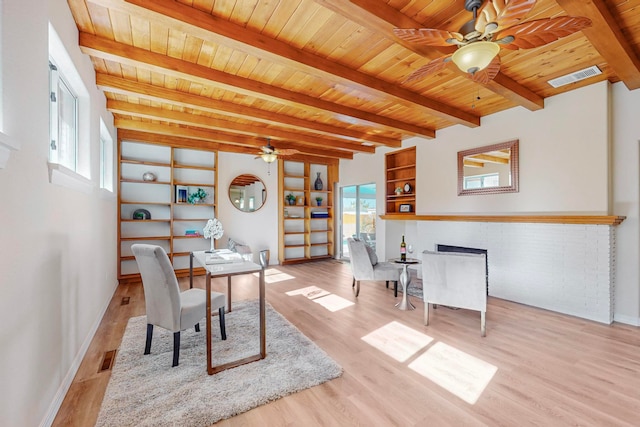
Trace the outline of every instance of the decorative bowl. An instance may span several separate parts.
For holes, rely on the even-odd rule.
[[[155,181],[157,178],[155,174],[151,172],[145,172],[142,177],[144,181]]]

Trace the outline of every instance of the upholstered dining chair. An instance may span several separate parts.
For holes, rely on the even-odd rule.
[[[372,248],[368,247],[364,241],[348,237],[347,242],[349,250],[350,263],[353,275],[352,287],[356,287],[356,292],[355,296],[358,297],[360,288],[360,281],[385,281],[388,289],[390,280],[394,282],[394,294],[397,298],[397,287],[402,265],[388,262],[378,262],[377,256]]]
[[[144,289],[147,321],[147,331],[144,355],[150,354],[154,325],[158,326],[173,332],[174,339],[173,354],[173,367],[179,365],[180,332],[195,325],[195,330],[199,332],[199,321],[206,316],[206,290],[194,288],[181,292],[173,267],[164,249],[160,246],[144,244],[134,244],[131,248],[136,260],[142,279]],[[222,340],[226,339],[225,321],[224,317],[226,294],[211,291],[211,310],[218,309]]]
[[[424,313],[424,324],[429,326],[429,304],[438,305],[480,311],[481,316],[481,336],[486,336],[486,313],[487,301],[486,278],[486,263],[484,254],[479,254],[423,251],[422,256],[422,274]]]

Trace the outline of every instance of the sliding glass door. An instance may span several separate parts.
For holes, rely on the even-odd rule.
[[[350,237],[357,237],[363,240],[375,250],[376,240],[375,220],[376,218],[376,184],[362,184],[364,185],[346,186],[341,188],[341,200],[340,204],[341,214],[341,231],[342,241],[340,258],[349,259],[347,240]]]

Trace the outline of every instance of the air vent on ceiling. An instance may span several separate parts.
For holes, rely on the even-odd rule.
[[[596,66],[591,66],[593,67],[586,68],[567,75],[556,78],[548,81],[549,84],[555,88],[559,87],[595,76],[602,73],[600,69]]]

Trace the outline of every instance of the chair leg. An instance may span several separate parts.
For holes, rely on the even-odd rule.
[[[427,326],[429,325],[429,303],[425,301],[424,304],[424,325]]]
[[[394,297],[397,297],[398,295],[398,281],[394,281]]]
[[[356,281],[356,292],[355,296],[358,297],[360,289],[360,281],[358,281],[360,280]]]
[[[196,332],[200,332],[200,327],[199,322],[195,324],[195,330]]]
[[[353,277],[352,286],[352,288],[355,287],[356,282],[355,277]]]
[[[173,362],[172,367],[178,366],[179,362],[180,337],[180,331],[176,332],[174,332],[174,339],[173,358]]]
[[[481,311],[481,335],[482,337],[486,337],[486,313],[485,311]]]
[[[219,310],[219,317],[222,340],[226,340],[226,336],[225,317],[225,307],[220,307]]]
[[[147,328],[146,341],[144,353],[145,355],[150,354],[150,351],[153,333],[153,325],[151,324],[147,324]]]
[[[386,287],[388,290],[389,286],[389,281],[386,281]]]

